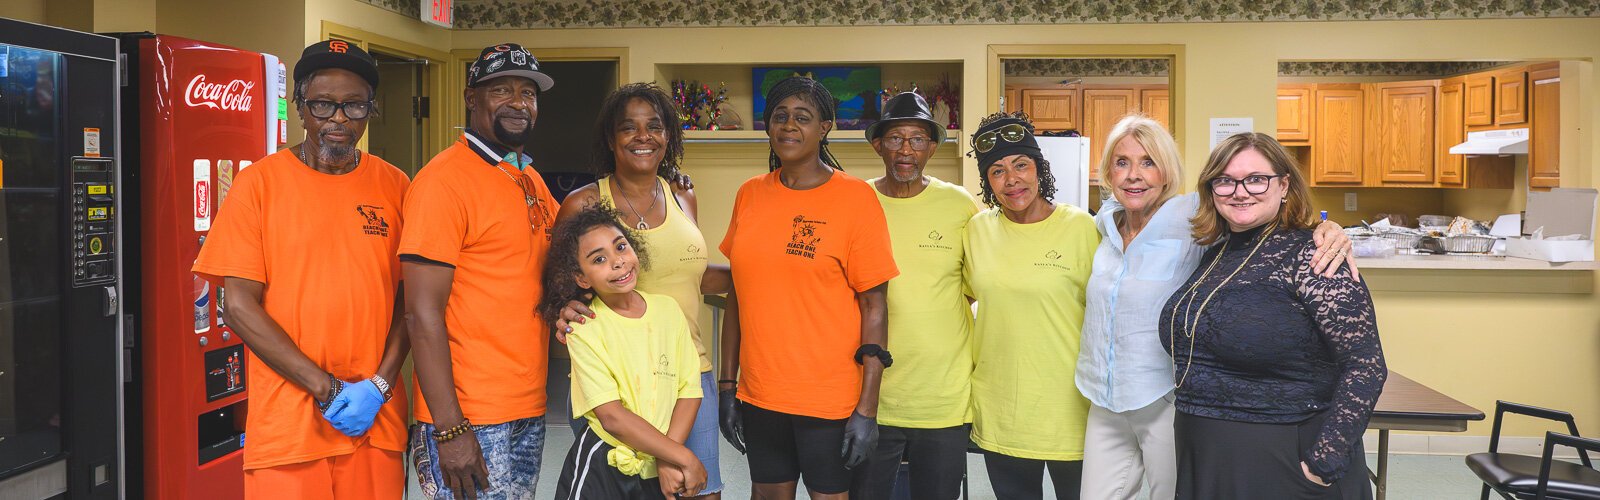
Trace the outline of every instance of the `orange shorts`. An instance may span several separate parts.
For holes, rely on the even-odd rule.
[[[332,500],[373,499],[394,500],[403,498],[406,472],[401,452],[383,450],[364,443],[351,454],[285,465],[244,471],[245,499],[271,499],[290,498],[310,500]]]

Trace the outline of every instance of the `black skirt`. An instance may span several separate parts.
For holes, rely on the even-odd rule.
[[[1175,444],[1178,457],[1177,500],[1244,499],[1318,499],[1369,500],[1373,498],[1363,447],[1359,439],[1355,442],[1348,468],[1344,476],[1332,485],[1322,486],[1308,480],[1300,467],[1302,451],[1312,447],[1327,412],[1299,423],[1287,424],[1269,424],[1228,421],[1190,415],[1179,411],[1175,419]]]

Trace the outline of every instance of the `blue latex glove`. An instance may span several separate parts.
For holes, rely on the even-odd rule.
[[[342,391],[337,395],[323,415],[336,429],[348,436],[355,437],[363,435],[368,431],[384,402],[384,397],[382,393],[370,379],[357,383],[347,383]]]

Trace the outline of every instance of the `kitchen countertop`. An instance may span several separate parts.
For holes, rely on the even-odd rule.
[[[1356,265],[1363,271],[1370,269],[1427,269],[1450,270],[1517,270],[1540,271],[1587,271],[1600,270],[1600,263],[1593,261],[1556,263],[1513,257],[1485,255],[1398,255],[1384,258],[1356,258]]]

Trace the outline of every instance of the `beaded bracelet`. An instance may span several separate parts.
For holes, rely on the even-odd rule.
[[[453,439],[471,431],[471,422],[464,417],[459,424],[448,429],[438,430],[433,431],[431,434],[437,443],[442,443]]]
[[[336,397],[343,391],[345,386],[344,382],[328,372],[328,377],[330,381],[330,387],[328,393],[324,401],[320,402],[313,401],[316,407],[320,411],[326,411]]]

